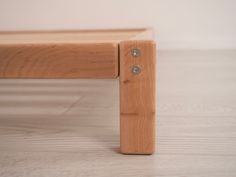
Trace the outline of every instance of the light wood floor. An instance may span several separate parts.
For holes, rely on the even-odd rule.
[[[161,51],[158,55],[158,70],[157,101],[158,105],[157,138],[157,153],[151,156],[131,155],[119,155],[119,102],[118,97],[119,93],[117,80],[0,80],[0,177],[97,177],[101,176],[108,177],[117,177],[121,176],[140,177],[236,177],[236,50],[222,51]]]

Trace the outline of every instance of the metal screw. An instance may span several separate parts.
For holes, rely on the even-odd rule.
[[[133,69],[131,70],[133,74],[137,75],[137,74],[141,73],[141,68],[139,66],[135,65],[131,68]]]
[[[131,51],[132,56],[134,57],[138,57],[142,54],[141,53],[140,49],[136,48],[133,48]]]

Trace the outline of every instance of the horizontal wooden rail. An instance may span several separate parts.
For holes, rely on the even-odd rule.
[[[107,43],[97,43],[93,44],[89,43],[83,44],[41,44],[37,44],[12,44],[0,45],[0,78],[116,78],[118,75],[118,45]]]
[[[129,29],[124,30],[99,30],[91,31],[93,30],[73,31],[42,31],[4,32],[0,32],[0,78],[114,78],[118,77],[118,58],[119,52],[118,48],[120,41],[143,39],[151,38],[152,35],[151,30],[143,29]]]

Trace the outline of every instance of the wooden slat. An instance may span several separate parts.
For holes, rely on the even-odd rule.
[[[120,126],[121,152],[129,154],[150,154],[154,152],[155,146],[155,80],[155,44],[151,41],[145,41],[140,40],[136,41],[127,41],[121,42],[120,47]],[[133,57],[131,54],[131,50],[134,48],[139,48],[142,54],[138,57]],[[141,73],[135,75],[130,71],[135,64],[141,68]]]
[[[146,29],[121,29],[117,30],[113,29],[114,30],[91,30],[69,31],[14,31],[10,32],[4,31],[6,32],[0,32],[0,44],[30,44],[34,43],[38,44],[43,43],[108,43],[115,42],[117,43],[124,40],[137,39],[145,38],[146,39],[152,36],[152,30]]]
[[[54,43],[56,44],[48,43],[42,43],[38,44],[34,43],[30,44],[18,44],[0,44],[0,78],[116,78],[118,75],[118,44],[112,43]]]

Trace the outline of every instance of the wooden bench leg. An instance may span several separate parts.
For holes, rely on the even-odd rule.
[[[127,154],[150,154],[154,153],[155,149],[155,80],[155,71],[156,49],[154,41],[144,40],[133,40],[131,41],[124,41],[120,43],[120,142],[120,149],[122,153]]]

